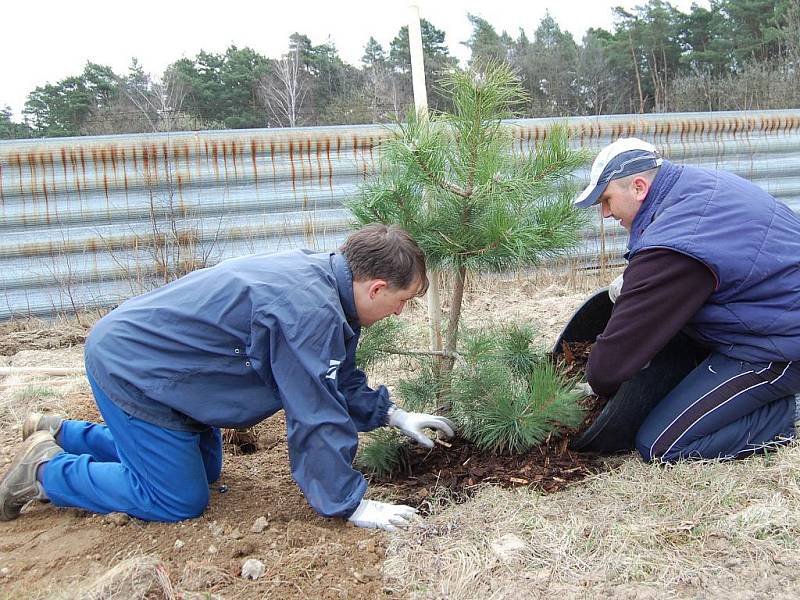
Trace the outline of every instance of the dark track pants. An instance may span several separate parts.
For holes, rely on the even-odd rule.
[[[795,393],[800,392],[800,361],[785,363],[751,363],[735,360],[718,353],[712,353],[657,405],[644,421],[637,435],[636,446],[646,461],[669,462],[685,459],[737,458],[789,442],[795,438]]]

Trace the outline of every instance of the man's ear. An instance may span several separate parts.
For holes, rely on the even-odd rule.
[[[375,279],[370,282],[368,289],[368,296],[371,300],[375,298],[378,292],[388,287],[388,283],[384,280],[380,279]]]
[[[632,181],[631,184],[634,188],[636,200],[640,202],[643,202],[647,195],[649,191],[650,187],[650,181],[646,178],[642,176],[635,176]]]

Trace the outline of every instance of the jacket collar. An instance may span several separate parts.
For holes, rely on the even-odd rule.
[[[359,323],[355,302],[353,290],[353,279],[351,270],[347,261],[343,255],[336,253],[331,253],[331,264],[334,276],[336,281],[341,304],[348,322]]]
[[[639,239],[647,228],[655,219],[664,199],[668,194],[683,171],[683,167],[664,160],[640,209],[633,220],[626,257],[636,245]]]

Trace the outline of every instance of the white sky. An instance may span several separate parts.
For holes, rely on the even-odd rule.
[[[388,51],[390,42],[409,18],[409,0],[301,0],[274,2],[247,0],[157,0],[114,2],[95,0],[38,0],[34,2],[5,2],[2,10],[4,25],[0,40],[0,54],[4,63],[0,75],[0,107],[10,105],[18,121],[27,95],[37,87],[82,72],[87,61],[108,65],[117,73],[126,74],[132,57],[138,58],[145,71],[159,77],[168,64],[182,57],[193,58],[201,50],[222,54],[229,45],[247,46],[272,59],[287,51],[289,35],[296,31],[308,36],[315,45],[331,40],[344,61],[358,66],[370,34]],[[470,51],[461,42],[467,41],[472,30],[466,13],[480,15],[500,33],[505,30],[515,39],[521,26],[530,39],[547,9],[562,29],[570,31],[579,43],[588,27],[613,28],[612,6],[632,7],[645,4],[646,0],[418,0],[421,15],[447,34],[445,40],[451,53],[465,63]],[[674,6],[687,13],[693,2],[708,7],[708,0],[670,0]]]

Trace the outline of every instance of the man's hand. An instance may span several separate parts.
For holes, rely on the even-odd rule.
[[[572,390],[574,393],[579,394],[585,397],[590,396],[595,396],[597,395],[592,388],[587,382],[583,382],[576,385]]]
[[[434,445],[433,441],[422,432],[422,428],[430,428],[435,429],[441,432],[447,437],[453,437],[456,426],[448,419],[444,417],[431,415],[423,413],[407,412],[395,406],[391,406],[389,413],[389,417],[388,424],[399,429],[404,434],[423,446],[431,449]]]
[[[356,510],[347,520],[359,527],[382,529],[388,531],[396,531],[398,527],[405,528],[410,524],[410,520],[418,512],[414,508],[404,505],[396,505],[382,502],[367,500],[362,500]]]
[[[615,303],[617,299],[621,292],[623,285],[623,275],[620,275],[616,278],[615,278],[609,286],[608,291],[609,298],[611,299],[612,303]]]

